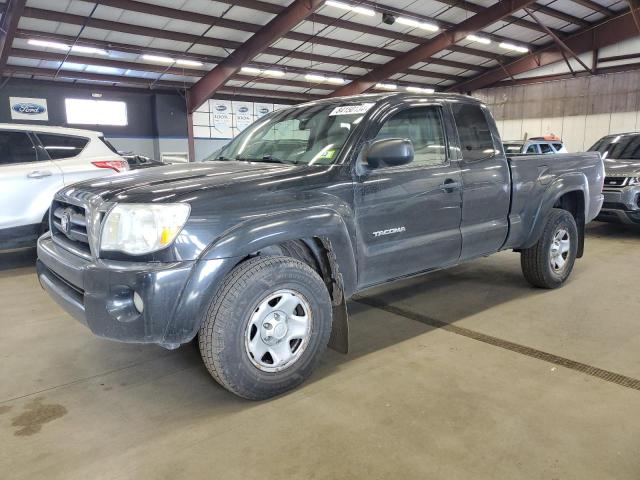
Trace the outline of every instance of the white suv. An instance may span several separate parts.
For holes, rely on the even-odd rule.
[[[0,124],[0,250],[34,245],[38,236],[48,228],[48,210],[56,191],[65,186],[82,180],[114,174],[128,169],[128,164],[104,138],[100,132],[56,127],[9,124]]]
[[[503,143],[506,154],[540,155],[562,153],[568,153],[566,148],[562,141],[559,139],[544,137],[534,137],[527,140],[505,141]]]

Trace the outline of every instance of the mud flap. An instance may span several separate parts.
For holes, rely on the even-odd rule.
[[[333,306],[332,330],[328,345],[332,349],[340,353],[348,354],[349,340],[348,311],[345,299],[343,298],[339,304]]]

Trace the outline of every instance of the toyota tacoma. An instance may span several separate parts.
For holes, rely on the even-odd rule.
[[[583,250],[585,225],[597,216],[602,204],[603,164],[599,153],[506,157],[493,117],[483,104],[467,96],[442,94],[424,95],[390,93],[326,99],[286,108],[263,117],[204,162],[168,166],[72,185],[58,192],[50,208],[51,231],[39,238],[37,269],[41,285],[68,312],[97,335],[124,342],[158,344],[170,350],[197,338],[202,358],[211,375],[228,390],[247,399],[264,399],[288,391],[308,378],[327,346],[346,352],[348,345],[347,299],[369,287],[455,265],[504,250],[519,251],[525,279],[538,288],[557,288],[566,281]]]

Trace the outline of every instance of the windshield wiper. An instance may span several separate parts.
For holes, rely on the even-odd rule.
[[[240,161],[253,162],[276,163],[287,164],[294,164],[298,162],[289,161],[278,158],[271,155],[264,155],[261,159],[255,158],[243,158],[239,156],[236,157],[236,160]]]

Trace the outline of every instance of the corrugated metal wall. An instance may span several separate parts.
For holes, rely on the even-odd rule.
[[[511,140],[554,133],[562,137],[571,152],[583,151],[588,148],[601,137],[607,134],[620,133],[640,130],[640,71],[632,71],[622,73],[571,79],[530,85],[507,87],[497,87],[474,92],[474,96],[484,101],[491,109],[495,117],[503,139]]]

